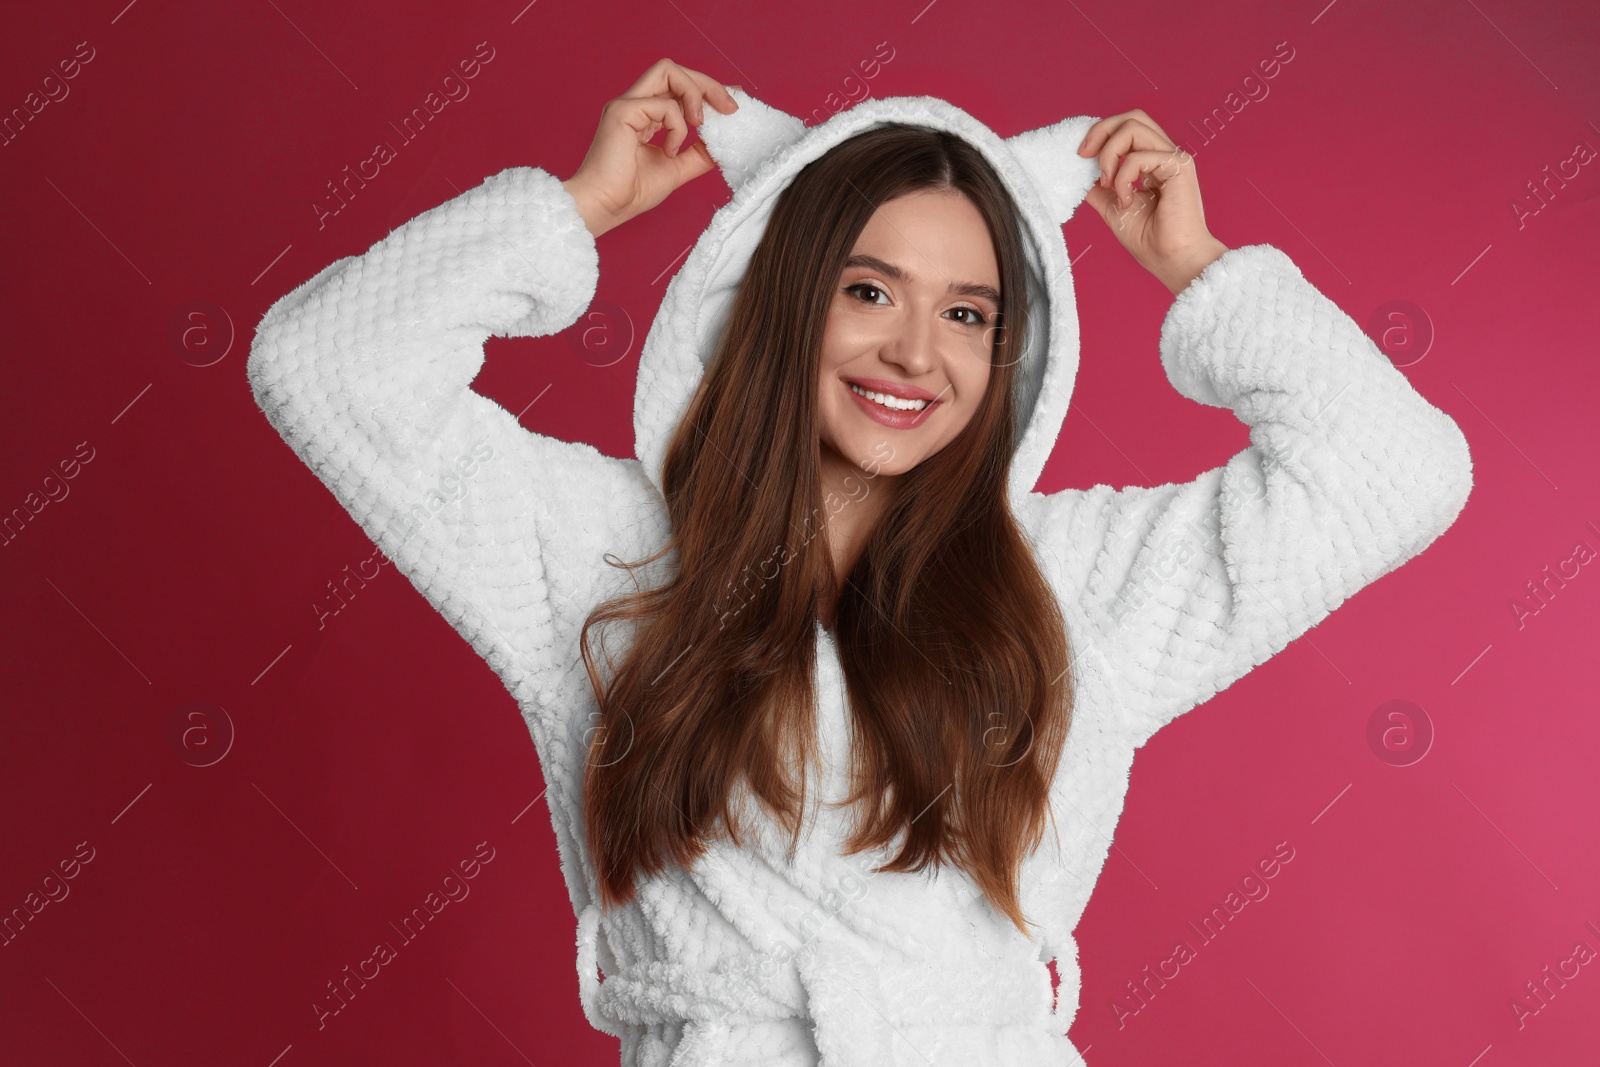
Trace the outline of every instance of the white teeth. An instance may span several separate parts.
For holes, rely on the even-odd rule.
[[[864,389],[852,383],[847,383],[848,387],[853,391],[872,400],[880,405],[897,410],[921,410],[927,406],[930,401],[919,399],[906,399]]]

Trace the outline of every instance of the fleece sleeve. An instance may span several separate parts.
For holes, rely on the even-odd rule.
[[[512,688],[576,657],[563,639],[587,607],[588,582],[610,540],[607,529],[622,511],[639,505],[646,483],[637,460],[608,457],[587,444],[561,441],[524,430],[512,413],[470,388],[483,363],[487,336],[538,336],[562,331],[588,307],[598,280],[598,252],[573,200],[557,178],[538,168],[517,166],[406,222],[362,254],[339,260],[274,303],[257,327],[247,364],[250,387],[266,418],[397,567]]]
[[[1160,332],[1160,358],[1170,382],[1185,398],[1230,410],[1250,428],[1250,446],[1189,483],[1029,494],[1030,532],[1057,567],[1057,590],[1076,621],[1074,659],[1092,655],[1118,690],[1119,711],[1138,744],[1183,712],[1207,700],[1318,623],[1355,592],[1420,553],[1454,523],[1472,488],[1472,464],[1466,440],[1454,420],[1420,396],[1347,314],[1311,284],[1283,251],[1265,244],[1229,249],[1174,299]]]

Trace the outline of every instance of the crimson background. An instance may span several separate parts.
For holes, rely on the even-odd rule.
[[[0,46],[0,114],[20,105],[83,40],[95,51],[69,87],[0,149],[6,341],[0,516],[40,499],[50,475],[86,441],[93,451],[59,499],[4,536],[4,714],[0,718],[0,914],[20,906],[82,841],[95,856],[0,952],[0,1058],[13,1064],[614,1064],[617,1042],[588,1028],[577,1001],[573,928],[533,748],[513,702],[484,663],[391,567],[320,628],[313,605],[374,547],[255,409],[242,371],[252,328],[272,301],[338,257],[361,252],[399,223],[511,164],[573,172],[602,105],[664,54],[797,115],[827,114],[852,93],[942,95],[1006,135],[1072,115],[1144,109],[1195,153],[1211,229],[1228,245],[1271,242],[1363,325],[1393,299],[1414,306],[1388,344],[1417,389],[1456,418],[1474,447],[1476,490],[1443,540],[1141,750],[1118,836],[1081,927],[1084,997],[1071,1033],[1091,1064],[1581,1064],[1600,1040],[1600,974],[1590,965],[1536,1002],[1523,985],[1600,938],[1594,649],[1600,582],[1583,563],[1600,543],[1595,411],[1597,168],[1562,162],[1600,146],[1592,5],[1473,0],[1467,3],[979,4],[664,3],[212,4],[113,1],[11,9]],[[1083,210],[1066,227],[1076,261],[1084,355],[1072,411],[1040,489],[1187,481],[1249,443],[1237,420],[1178,397],[1161,374],[1155,342],[1171,295],[1122,252],[1100,217]],[[629,456],[636,353],[598,369],[563,337],[493,341],[477,389],[520,411],[527,428]],[[601,293],[644,333],[674,268],[729,190],[713,173],[601,240]],[[470,889],[321,1030],[310,1005],[482,841],[494,850]],[[311,204],[483,40],[496,56],[426,131],[321,228]],[[1126,989],[1282,841],[1295,850],[1270,890],[1142,1005]],[[1399,767],[1367,738],[1372,713],[1391,699],[1413,701],[1435,735],[1424,759]],[[1269,82],[1245,82],[1283,41],[1294,55]],[[210,706],[185,744],[173,732],[194,700]],[[858,67],[883,41],[894,57],[864,83]],[[1525,588],[1566,565],[1540,603]]]

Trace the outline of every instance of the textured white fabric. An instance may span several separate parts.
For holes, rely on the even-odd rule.
[[[543,336],[571,326],[591,301],[599,277],[596,245],[560,181],[540,168],[513,167],[399,227],[365,253],[337,261],[275,303],[259,323],[247,366],[253,393],[269,421],[403,573],[492,666],[519,704],[537,750],[577,928],[579,992],[591,1023],[620,1039],[622,1063],[639,1067],[1074,1064],[1080,1059],[1065,1036],[1080,999],[1075,928],[1107,855],[1136,749],[1161,727],[1286,646],[1359,589],[1418,554],[1455,521],[1473,485],[1468,447],[1455,422],[1416,393],[1345,313],[1308,283],[1286,254],[1267,244],[1229,250],[1173,301],[1160,333],[1160,360],[1175,389],[1196,402],[1228,407],[1250,427],[1251,447],[1186,484],[1033,493],[1066,413],[1078,359],[1076,302],[1061,228],[1093,181],[1095,164],[1074,155],[1088,116],[1002,139],[959,109],[931,97],[869,100],[812,129],[740,92],[741,111],[726,117],[709,108],[701,132],[733,191],[670,284],[641,356],[635,407],[636,460],[524,431],[510,413],[472,390],[487,336]],[[580,815],[584,753],[597,709],[576,649],[585,614],[628,579],[601,557],[639,558],[659,548],[669,531],[657,481],[665,443],[693,390],[775,197],[802,165],[845,137],[890,118],[958,131],[992,159],[1025,213],[1039,327],[1024,362],[1023,430],[1012,474],[1012,504],[1059,596],[1074,648],[1078,704],[1051,798],[1056,833],[1024,863],[1022,902],[1040,937],[1032,943],[991,910],[962,873],[872,874],[882,856],[839,856],[844,817],[823,805],[792,863],[774,827],[740,850],[716,843],[693,871],[672,870],[644,884],[634,904],[600,915]],[[841,796],[849,720],[833,638],[819,626],[819,727],[829,800]],[[1054,957],[1062,979],[1054,1008],[1046,961]]]

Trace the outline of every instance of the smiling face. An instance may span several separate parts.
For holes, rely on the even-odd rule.
[[[866,463],[879,473],[892,476],[906,472],[945,447],[970,422],[989,383],[1000,293],[999,267],[989,230],[976,206],[962,194],[951,190],[920,190],[883,203],[865,226],[839,279],[830,307],[820,356],[818,412],[825,465],[841,463],[859,471]]]

